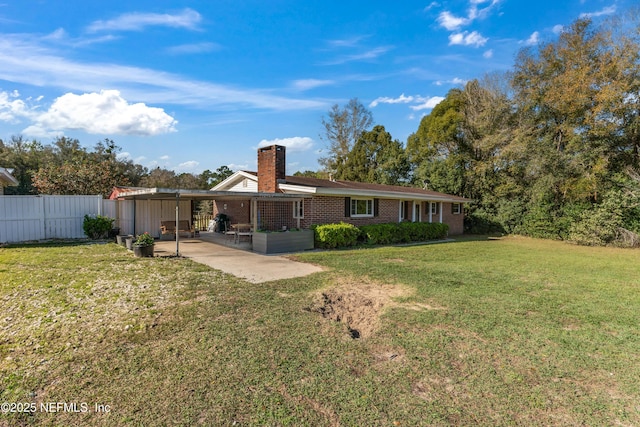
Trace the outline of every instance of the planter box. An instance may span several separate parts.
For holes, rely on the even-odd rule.
[[[253,247],[253,251],[265,254],[288,252],[297,252],[312,249],[314,248],[314,234],[312,230],[301,230],[299,231],[277,232],[266,233],[264,232],[254,232],[252,237]]]
[[[139,257],[153,257],[154,255],[154,245],[142,246],[135,246],[134,244],[133,248],[134,256]]]

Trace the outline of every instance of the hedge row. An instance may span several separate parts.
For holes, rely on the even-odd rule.
[[[313,227],[315,235],[315,246],[321,248],[331,248],[355,246],[360,243],[373,244],[389,244],[418,242],[443,238],[447,236],[449,228],[447,224],[435,223],[419,223],[403,222],[401,223],[391,223],[368,225],[357,227],[351,224],[345,223],[318,225]]]

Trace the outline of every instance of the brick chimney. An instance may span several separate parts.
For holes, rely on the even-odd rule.
[[[286,162],[285,155],[286,147],[273,144],[272,146],[260,148],[258,150],[258,192],[273,193],[278,192],[278,180],[285,180],[285,166]]]

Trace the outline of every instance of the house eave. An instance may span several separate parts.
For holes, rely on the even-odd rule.
[[[278,200],[295,200],[312,197],[310,195],[298,194],[269,193],[257,192],[249,192],[201,190],[178,189],[162,188],[147,188],[121,194],[119,198],[123,199],[138,200],[165,200],[176,199],[209,200],[242,200],[253,199],[277,201]]]
[[[325,188],[321,187],[310,187],[291,184],[280,184],[280,189],[288,193],[293,193],[298,192],[308,194],[331,196],[352,197],[359,196],[364,197],[404,200],[437,201],[457,203],[469,203],[471,200],[444,194],[426,194],[403,192],[356,189]]]
[[[7,187],[8,186],[15,186],[19,185],[19,181],[14,177],[11,174],[6,168],[0,168],[0,182],[3,186]]]

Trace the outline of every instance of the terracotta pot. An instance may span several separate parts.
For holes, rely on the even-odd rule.
[[[133,249],[134,255],[137,257],[153,257],[154,255],[154,245],[142,246],[135,246],[134,244]]]

